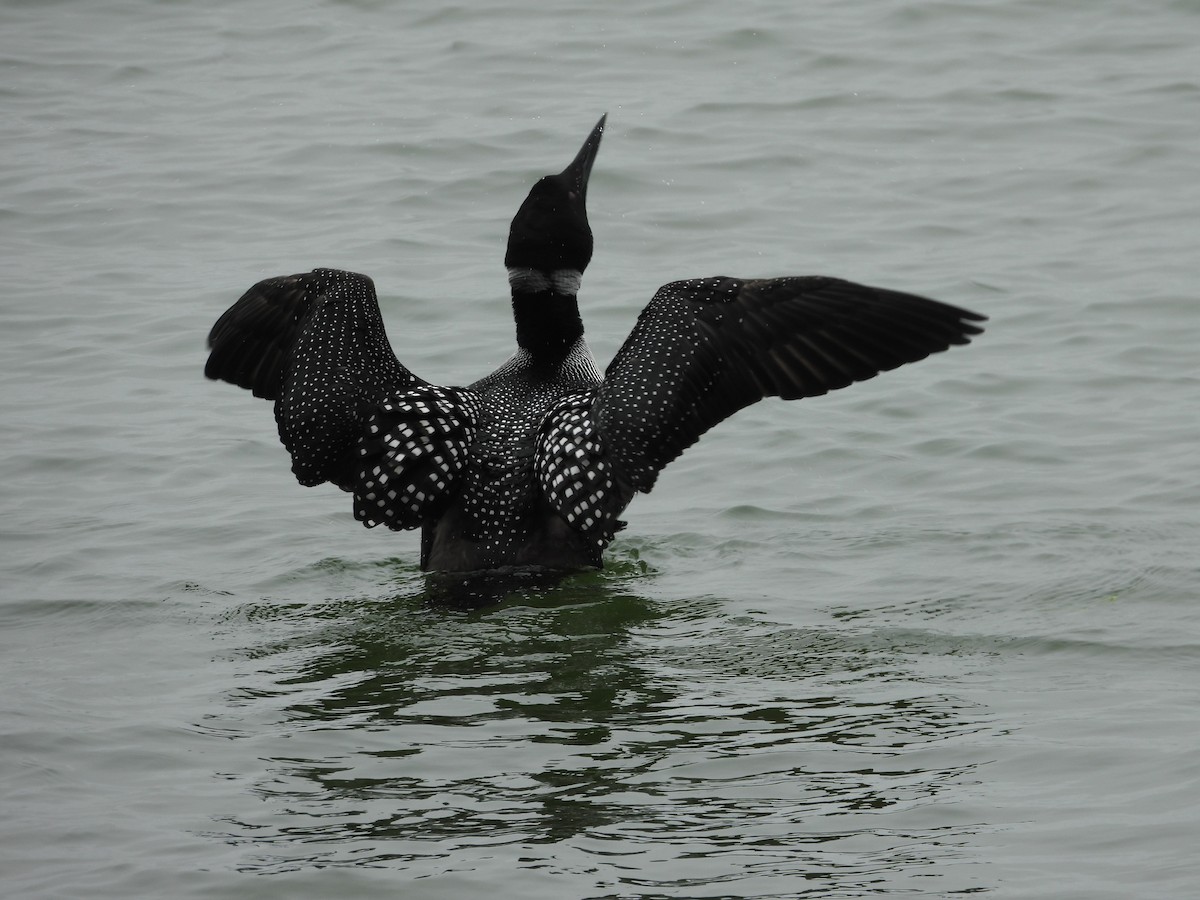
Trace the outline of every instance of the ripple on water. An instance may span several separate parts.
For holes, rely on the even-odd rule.
[[[468,612],[429,608],[419,590],[384,600],[348,600],[301,608],[271,602],[264,613],[242,605],[237,615],[277,632],[277,639],[243,650],[243,686],[216,727],[237,743],[277,747],[256,766],[241,766],[246,791],[261,802],[226,816],[214,835],[243,848],[242,869],[278,873],[320,866],[401,866],[412,876],[444,874],[465,866],[480,874],[504,858],[516,865],[518,882],[542,872],[590,871],[603,884],[676,892],[706,882],[748,897],[782,873],[811,870],[814,890],[842,889],[939,866],[938,884],[974,885],[964,846],[978,825],[928,812],[977,780],[980,760],[939,748],[994,728],[985,712],[912,680],[911,654],[898,641],[885,647],[845,631],[783,629],[722,615],[719,601],[696,600],[676,610],[629,592],[640,567],[630,562],[622,572],[589,576],[543,591],[517,593],[501,606]]]

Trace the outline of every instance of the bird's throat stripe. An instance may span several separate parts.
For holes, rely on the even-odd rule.
[[[577,295],[581,285],[582,273],[574,269],[561,269],[548,272],[528,267],[509,267],[508,272],[510,286],[513,290],[531,293],[546,291],[573,296]]]

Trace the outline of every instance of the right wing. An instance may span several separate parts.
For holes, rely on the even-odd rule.
[[[356,273],[319,268],[313,272],[264,280],[255,285],[219,318],[207,338],[211,351],[204,374],[252,390],[255,396],[276,401],[275,412],[280,438],[292,457],[294,475],[307,487],[329,480],[345,490],[354,489],[360,470],[357,446],[378,404],[391,394],[427,384],[398,362],[389,344],[371,279]]]
[[[563,396],[547,415],[539,433],[535,453],[535,470],[542,492],[550,506],[595,547],[602,551],[625,524],[618,517],[633,497],[633,491],[622,482],[613,463],[613,455],[598,433],[595,415],[597,388],[592,388]]]
[[[596,429],[623,479],[636,491],[650,491],[660,470],[709,429],[741,408],[770,395],[790,399],[820,395],[970,340],[983,316],[926,298],[826,277],[795,277],[755,280],[718,277],[670,283],[659,289],[607,369],[595,407]]]

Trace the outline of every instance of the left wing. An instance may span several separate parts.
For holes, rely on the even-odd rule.
[[[310,487],[328,480],[347,490],[352,490],[358,471],[355,448],[375,405],[389,393],[426,384],[398,362],[389,344],[371,279],[356,273],[321,268],[308,273],[263,280],[251,288],[217,320],[207,339],[211,351],[204,374],[252,390],[255,396],[276,401],[275,414],[281,440],[293,458],[293,471],[300,483]]]
[[[473,391],[426,385],[386,397],[371,413],[358,446],[358,473],[354,490],[354,516],[368,528],[383,524],[394,531],[415,528],[437,515],[455,491],[477,433],[480,408],[478,396]]]

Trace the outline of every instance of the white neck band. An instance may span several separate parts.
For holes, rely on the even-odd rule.
[[[574,269],[560,269],[549,272],[527,267],[509,267],[508,277],[511,288],[516,291],[532,293],[546,291],[573,296],[577,295],[581,285],[582,273]]]

